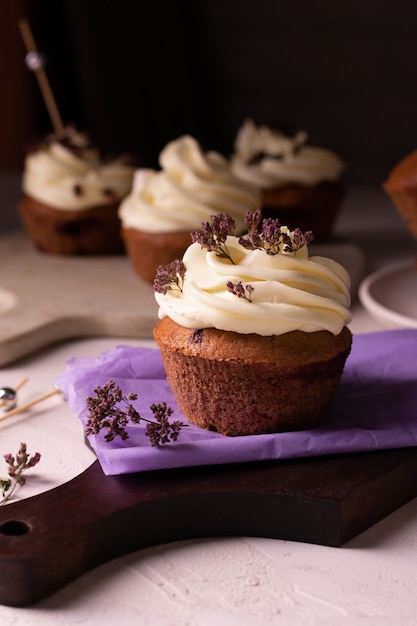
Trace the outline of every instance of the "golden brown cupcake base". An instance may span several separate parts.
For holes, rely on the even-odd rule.
[[[402,218],[410,233],[417,239],[417,189],[409,190],[402,192],[389,192],[388,194]]]
[[[157,270],[160,265],[166,265],[177,259],[181,259],[186,249],[192,242],[190,232],[158,233],[149,233],[130,228],[122,228],[121,233],[127,253],[138,276],[148,282],[153,283]]]
[[[272,217],[279,220],[282,225],[286,225],[292,230],[299,228],[303,231],[311,230],[316,241],[329,236],[338,213],[344,194],[342,183],[325,182],[312,187],[304,187],[292,185],[281,188],[262,190],[262,212],[264,217]]]
[[[401,160],[391,171],[387,179],[382,185],[383,189],[394,205],[403,219],[410,233],[417,239],[417,150],[411,153]]]
[[[120,221],[118,215],[118,202],[80,211],[65,211],[52,208],[32,198],[24,197],[17,206],[18,212],[29,237],[37,249],[46,253],[66,255],[97,255],[120,254],[124,252],[123,242],[120,236]]]
[[[326,417],[351,347],[352,335],[346,326],[337,337],[326,331],[310,333],[296,331],[277,336],[265,337],[253,334],[248,335],[211,329],[197,331],[181,327],[168,317],[158,322],[154,330],[154,338],[160,350],[169,383],[179,406],[187,420],[203,428],[217,431],[225,435],[232,436],[300,430],[312,428]]]

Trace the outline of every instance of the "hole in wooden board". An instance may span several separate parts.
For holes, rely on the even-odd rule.
[[[5,535],[12,536],[20,536],[25,534],[30,531],[30,526],[26,522],[18,520],[9,520],[0,526],[0,533]]]

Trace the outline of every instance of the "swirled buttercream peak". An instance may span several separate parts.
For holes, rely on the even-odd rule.
[[[159,318],[169,317],[182,326],[195,329],[213,327],[220,330],[233,331],[244,334],[254,333],[265,336],[278,335],[296,330],[311,332],[326,330],[336,335],[351,321],[350,304],[350,279],[346,270],[334,260],[318,256],[309,256],[308,245],[296,246],[300,234],[281,226],[284,241],[294,242],[293,249],[289,245],[272,254],[265,249],[244,245],[248,238],[228,235],[224,242],[228,255],[219,255],[214,249],[208,250],[196,241],[189,246],[180,264],[175,265],[175,288],[159,291],[155,288],[155,297],[159,306]]]
[[[98,151],[91,147],[86,135],[68,126],[61,135],[52,135],[34,151],[30,152],[25,159],[22,186],[25,194],[55,209],[62,210],[81,210],[114,203],[124,197],[131,189],[134,168],[126,163],[122,158],[107,162],[101,160]]]
[[[226,212],[232,215],[236,222],[238,230],[243,231],[245,213],[258,207],[260,203],[260,192],[254,185],[240,180],[234,176],[226,159],[215,151],[204,152],[199,143],[191,136],[185,135],[167,144],[159,156],[160,170],[141,169],[136,172],[132,191],[122,203],[118,212],[124,228],[132,228],[151,233],[164,233],[194,230],[214,212]]]
[[[231,167],[233,172],[238,178],[256,185],[261,189],[279,188],[289,185],[298,185],[308,187],[327,181],[334,182],[339,180],[345,167],[344,162],[332,151],[323,147],[309,145],[307,132],[299,131],[291,138],[280,131],[271,129],[266,126],[257,126],[249,118],[238,131],[235,142],[235,150],[231,160]]]

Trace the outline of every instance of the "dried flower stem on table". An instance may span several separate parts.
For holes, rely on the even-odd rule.
[[[109,442],[118,437],[125,441],[129,436],[125,428],[129,422],[136,424],[142,421],[147,423],[145,433],[153,446],[157,446],[178,440],[181,429],[188,425],[178,421],[169,422],[168,418],[174,411],[164,403],[150,405],[150,407],[156,420],[150,420],[141,416],[130,402],[137,399],[137,393],[130,393],[125,397],[120,387],[110,380],[103,386],[98,386],[94,389],[95,397],[88,397],[86,402],[89,413],[85,429],[86,436],[98,434],[103,429],[107,429],[104,439]],[[124,403],[126,410],[119,407],[120,403]]]
[[[8,467],[8,479],[0,479],[0,486],[2,498],[0,501],[0,505],[5,504],[11,497],[18,485],[21,486],[26,483],[26,479],[23,473],[39,463],[41,456],[38,452],[31,456],[27,452],[27,447],[25,443],[21,443],[15,458],[12,454],[5,454],[4,457]]]

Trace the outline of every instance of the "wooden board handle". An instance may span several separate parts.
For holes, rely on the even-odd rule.
[[[64,485],[28,499],[0,507],[0,603],[12,606],[28,606],[47,596],[99,564],[137,549],[175,540],[214,536],[259,536],[339,546],[417,494],[417,448],[299,460],[179,469],[115,476],[105,476],[97,460],[84,472]]]

